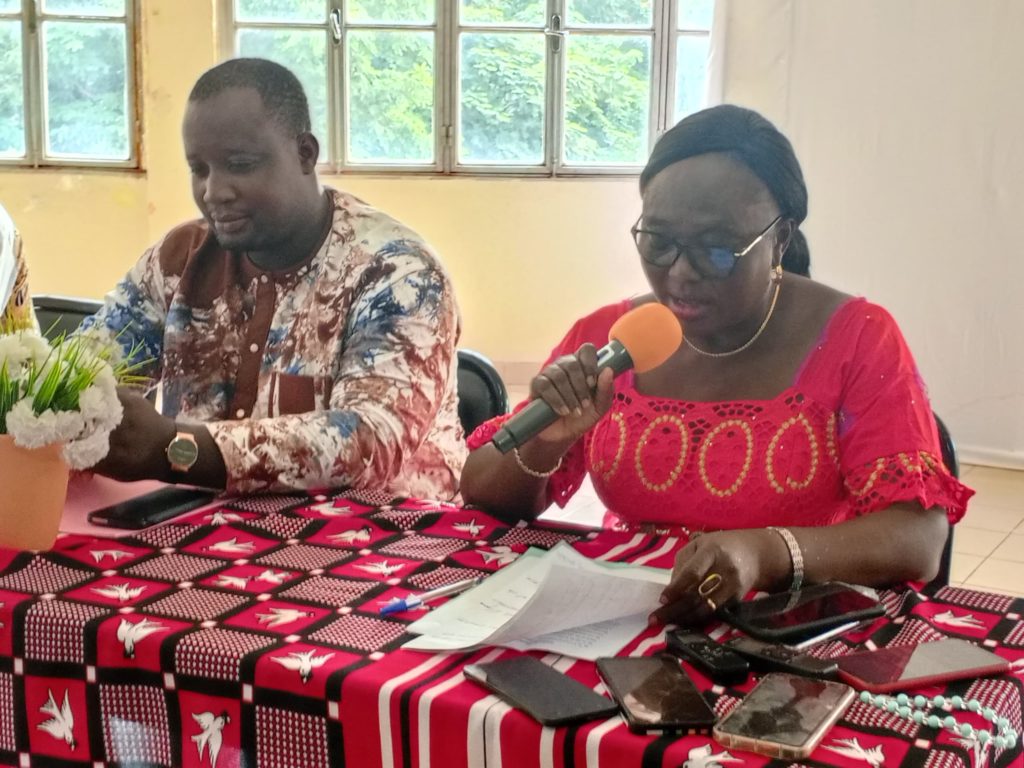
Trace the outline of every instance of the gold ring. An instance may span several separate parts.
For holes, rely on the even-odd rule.
[[[713,613],[717,612],[717,605],[713,599],[708,596],[705,601]]]
[[[698,594],[702,597],[706,597],[714,592],[720,585],[723,579],[719,573],[710,573],[703,580],[698,587]]]

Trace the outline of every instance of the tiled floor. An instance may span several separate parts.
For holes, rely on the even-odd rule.
[[[965,465],[961,469],[961,479],[977,493],[970,501],[967,515],[955,528],[951,582],[978,589],[1024,596],[1024,472]],[[604,508],[587,481],[565,509],[553,508],[544,514],[545,518],[595,526],[600,525]],[[511,402],[516,403],[527,395],[524,387],[510,387]]]

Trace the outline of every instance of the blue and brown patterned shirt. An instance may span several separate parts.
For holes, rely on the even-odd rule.
[[[322,246],[309,260],[285,272],[267,272],[255,266],[245,255],[222,250],[203,220],[181,225],[146,253],[85,325],[105,329],[128,351],[139,345],[140,356],[154,361],[145,372],[161,383],[163,414],[181,421],[205,422],[224,457],[230,492],[338,487],[371,488],[428,498],[454,498],[466,449],[456,410],[456,348],[461,326],[451,281],[433,251],[410,229],[351,195],[328,189],[334,204],[333,224]]]

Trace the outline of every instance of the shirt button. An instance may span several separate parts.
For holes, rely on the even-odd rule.
[[[244,418],[245,414],[245,410],[240,408],[236,412],[236,416],[239,420],[240,419]]]
[[[260,276],[260,282],[266,284],[269,280],[268,276],[264,274]]]
[[[254,343],[252,344],[251,344],[249,350],[253,353],[255,353],[259,351],[259,345],[255,343]]]

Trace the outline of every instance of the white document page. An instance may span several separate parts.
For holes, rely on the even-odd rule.
[[[16,263],[14,250],[15,242],[15,231],[14,224],[4,210],[0,206],[0,314],[5,309],[11,296],[16,278]]]

